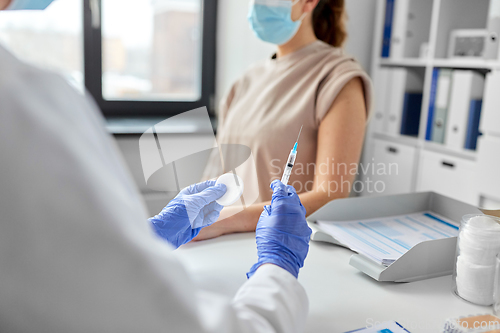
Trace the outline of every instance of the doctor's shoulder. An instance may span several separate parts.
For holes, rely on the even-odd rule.
[[[0,46],[0,71],[2,74],[0,77],[0,94],[5,95],[11,92],[16,92],[15,96],[24,97],[28,96],[35,97],[39,96],[50,97],[43,93],[58,89],[66,86],[76,93],[76,89],[72,88],[64,77],[57,73],[49,71],[21,60],[5,49]],[[30,91],[34,95],[27,95]],[[64,93],[65,89],[59,93]]]
[[[10,113],[12,117],[35,120],[43,116],[43,121],[47,123],[49,119],[58,119],[63,122],[77,123],[82,125],[90,119],[100,115],[99,111],[94,104],[89,102],[89,98],[81,93],[69,83],[67,79],[58,73],[47,70],[25,62],[15,56],[4,48],[0,46],[0,90],[0,105],[3,112]],[[26,121],[23,126],[27,126]]]

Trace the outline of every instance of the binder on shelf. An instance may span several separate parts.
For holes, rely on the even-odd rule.
[[[482,100],[484,88],[484,77],[477,72],[470,70],[454,70],[452,76],[452,87],[450,97],[450,102],[446,132],[446,145],[450,148],[460,150],[466,147],[466,138],[468,127],[469,115],[472,100]]]
[[[447,118],[448,108],[450,97],[450,92],[452,83],[451,81],[452,69],[440,69],[435,100],[434,116],[434,120],[432,130],[432,141],[439,143],[444,143],[446,126]]]
[[[421,57],[421,48],[423,44],[427,44],[428,42],[430,30],[430,24],[424,24],[432,15],[432,1],[419,0],[415,1],[414,0],[409,2],[409,7],[407,15],[406,34],[404,49],[405,49],[404,56],[406,58],[416,58]]]
[[[345,198],[331,201],[307,218],[310,226],[313,231],[311,238],[314,241],[328,242],[342,246],[336,239],[320,229],[315,221],[328,221],[332,223],[339,221],[357,220],[386,217],[427,211],[434,212],[460,224],[462,216],[468,214],[481,214],[480,210],[473,206],[433,192],[402,194],[386,196]],[[409,282],[452,274],[455,261],[456,237],[452,237],[422,242],[414,246],[388,267],[359,254],[354,254],[350,259],[350,264],[371,277],[378,281]]]
[[[391,43],[390,48],[390,58],[397,59],[403,58],[405,54],[405,45],[407,33],[407,28],[409,9],[409,4],[410,0],[397,0],[394,4],[394,11],[392,29]]]
[[[386,58],[390,57],[390,51],[392,32],[392,27],[394,12],[394,0],[386,0],[385,13],[384,27],[383,31],[382,52],[381,57]]]
[[[390,84],[385,87],[387,95],[387,112],[385,129],[387,134],[395,136],[401,134],[402,128],[406,130],[408,125],[412,126],[416,124],[402,123],[402,118],[404,114],[406,117],[405,121],[413,121],[408,118],[414,118],[420,115],[419,106],[413,103],[422,103],[414,96],[420,94],[423,88],[423,78],[421,78],[415,70],[404,68],[390,68],[389,83]],[[405,100],[405,98],[411,98],[411,100]],[[405,113],[405,109],[411,113]],[[416,126],[418,127],[418,120]]]
[[[404,135],[413,136],[418,136],[420,119],[422,98],[422,93],[414,93],[406,92],[405,95],[401,121],[401,129],[400,134]]]
[[[476,150],[477,145],[477,141],[480,134],[479,131],[479,126],[480,118],[481,114],[482,100],[476,100],[470,100],[470,108],[468,120],[467,134],[466,135],[464,149]]]
[[[374,78],[375,100],[375,113],[371,121],[371,126],[373,131],[379,133],[385,132],[385,127],[387,115],[388,103],[390,91],[391,83],[390,77],[391,73],[391,69],[382,67],[377,71]]]
[[[432,141],[432,130],[434,119],[435,102],[437,90],[437,83],[439,76],[440,69],[438,68],[434,68],[432,77],[429,101],[428,113],[426,131],[426,137],[425,137],[427,141]]]
[[[499,52],[500,42],[499,40],[500,36],[500,0],[490,0],[489,13],[488,17],[487,28],[488,34],[485,42],[484,57],[485,59],[489,59],[498,60],[499,56]]]
[[[482,112],[481,111],[480,130],[482,134],[500,137],[500,116],[499,108],[500,102],[500,70],[493,70],[486,75]]]
[[[401,118],[403,107],[406,87],[407,83],[408,71],[406,68],[392,68],[391,71],[390,80],[391,84],[388,96],[388,105],[386,121],[386,133],[392,135],[396,136],[400,133],[401,125]]]

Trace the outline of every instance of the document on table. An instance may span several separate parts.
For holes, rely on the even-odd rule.
[[[388,266],[417,244],[425,241],[458,236],[459,225],[455,222],[448,219],[433,212],[421,212],[416,213],[372,219],[348,221],[318,221],[317,223],[322,230],[333,237],[342,244],[354,251],[364,255],[378,263]]]

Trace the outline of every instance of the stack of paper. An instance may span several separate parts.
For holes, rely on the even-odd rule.
[[[318,221],[319,227],[325,232],[329,234],[342,244],[350,249],[367,257],[383,265],[388,266],[417,244],[424,241],[458,236],[458,232],[459,228],[458,224],[433,212],[423,212],[417,213],[366,220],[346,221],[335,222],[327,221]]]

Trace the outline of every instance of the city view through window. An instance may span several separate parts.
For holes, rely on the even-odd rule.
[[[194,101],[200,98],[201,92],[202,13],[202,0],[102,0],[101,24],[102,28],[102,92],[104,100]],[[80,91],[84,92],[83,19],[83,0],[57,0],[44,11],[0,11],[0,44],[25,61],[40,67],[58,72]]]
[[[202,0],[103,0],[102,25],[103,49],[103,98],[109,100],[122,99],[141,100],[196,100],[200,97],[201,89],[202,14]]]
[[[23,60],[39,67],[58,72],[80,91],[84,91],[83,60],[83,53],[82,0],[57,0],[44,11],[0,11],[0,44],[5,47]]]

